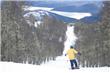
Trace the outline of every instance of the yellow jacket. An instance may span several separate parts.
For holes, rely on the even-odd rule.
[[[67,53],[68,56],[70,60],[71,60],[75,59],[76,55],[78,52],[79,51],[77,51],[73,48],[72,48],[68,50]]]

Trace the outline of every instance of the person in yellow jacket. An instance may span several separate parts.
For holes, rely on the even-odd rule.
[[[77,54],[81,55],[81,53],[80,53],[73,48],[73,46],[71,46],[69,50],[68,50],[66,54],[68,57],[70,61],[71,67],[71,69],[79,68],[78,67],[76,60],[77,59],[75,59]],[[75,68],[74,66],[75,63]]]

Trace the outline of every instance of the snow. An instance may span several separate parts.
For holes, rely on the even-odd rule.
[[[68,49],[69,49],[71,45],[74,45],[76,40],[77,40],[77,37],[76,37],[74,32],[73,34],[74,30],[74,26],[67,26],[67,30],[69,31],[66,31],[66,38],[67,38],[64,44],[65,45],[63,53],[64,55]]]
[[[78,19],[78,20],[83,18],[87,16],[92,16],[91,13],[87,13],[79,12],[68,12],[56,11],[50,11],[50,12],[58,14],[64,16],[71,18],[73,18]]]
[[[110,68],[109,67],[105,67],[93,68],[84,68],[73,70],[68,69],[70,68],[62,67],[58,67],[57,65],[51,64],[51,61],[50,64],[44,65],[46,64],[42,65],[35,65],[23,64],[8,62],[0,62],[0,73],[110,73]]]
[[[39,10],[44,10],[49,11],[53,9],[53,8],[41,7],[35,7],[31,6],[27,8],[24,8],[25,11],[30,10],[30,11]]]
[[[42,19],[44,15],[49,15],[48,12],[40,11],[36,12],[29,12],[25,14],[24,15],[25,19],[27,16],[29,18],[32,14],[34,18],[35,16],[35,19],[38,20],[34,22],[34,26],[37,28],[39,24],[40,25],[42,23]],[[29,20],[26,20],[29,25],[33,25]]]
[[[39,12],[29,12],[25,14],[24,13],[24,17],[29,17],[27,16],[32,15],[36,17],[41,18],[41,16],[48,15],[49,15],[49,13],[45,11],[46,12],[42,11],[37,11]]]
[[[43,22],[40,21],[37,21],[37,23],[36,21],[34,25],[37,29],[38,25],[39,25]]]

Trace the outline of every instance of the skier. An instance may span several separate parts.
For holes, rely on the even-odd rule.
[[[81,53],[77,51],[72,47],[74,46],[70,46],[70,48],[65,55],[66,56],[67,55],[70,61],[71,67],[71,69],[79,69],[77,62],[75,58],[76,58],[76,54],[82,55],[81,54]],[[74,66],[75,63],[75,68]]]

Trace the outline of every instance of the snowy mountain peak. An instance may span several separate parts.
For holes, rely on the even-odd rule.
[[[40,17],[46,15],[48,16],[50,14],[46,11],[42,10],[35,10],[33,11],[29,11],[23,15],[25,16],[23,17],[27,17],[31,15],[32,15],[36,17]]]
[[[27,11],[24,15],[24,17],[30,26],[32,26],[32,25],[36,27],[42,23],[43,23],[43,18],[46,16],[50,17],[48,16],[50,16],[48,12],[44,10],[35,10],[33,11]]]

